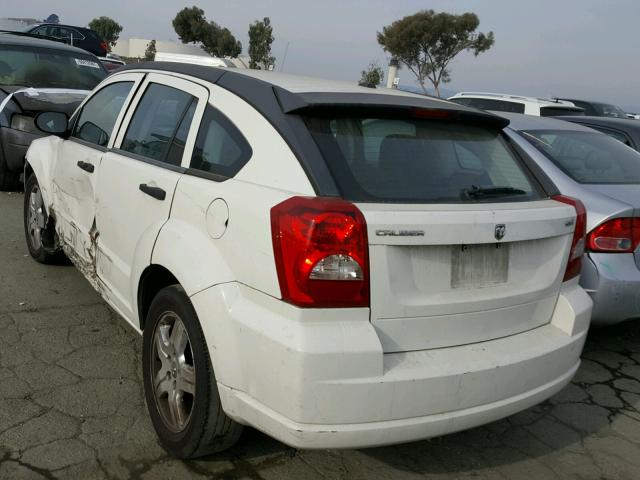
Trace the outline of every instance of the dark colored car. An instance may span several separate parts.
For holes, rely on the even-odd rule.
[[[621,118],[616,118],[593,116],[583,116],[579,117],[569,116],[556,118],[580,124],[602,132],[624,143],[634,149],[640,151],[640,122]]]
[[[107,76],[107,72],[98,58],[80,49],[56,42],[22,34],[0,33],[0,191],[17,188],[20,175],[23,169],[25,153],[32,140],[44,135],[34,125],[34,118],[40,111],[59,111],[70,115],[94,87]]]
[[[120,59],[116,58],[104,57],[106,58],[99,58],[103,65],[110,74],[118,70],[127,64]]]
[[[572,102],[577,106],[583,108],[586,116],[603,117],[619,118],[623,119],[628,118],[626,112],[619,107],[615,105],[607,103],[574,99],[564,98],[560,98],[558,99]]]
[[[108,45],[96,32],[87,28],[67,25],[42,23],[30,25],[23,32],[41,36],[59,39],[70,45],[83,49],[99,57],[104,57],[108,52]]]

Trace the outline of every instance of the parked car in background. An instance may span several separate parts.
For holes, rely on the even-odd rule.
[[[62,40],[70,45],[83,49],[99,57],[103,57],[107,55],[108,51],[108,45],[95,31],[88,28],[68,25],[43,23],[30,25],[22,31],[33,34]]]
[[[110,53],[105,57],[101,57],[100,60],[109,73],[112,73],[127,64],[118,56]]]
[[[34,118],[38,112],[45,110],[63,112],[70,115],[92,89],[108,74],[96,57],[84,51],[60,42],[51,41],[29,36],[0,33],[0,190],[14,189],[19,186],[19,178],[23,170],[25,153],[32,140],[42,136],[42,132],[35,127]]]
[[[580,283],[594,300],[593,323],[597,325],[607,325],[634,318],[640,318],[640,154],[607,135],[577,124],[554,119],[544,119],[514,114],[500,114],[510,120],[509,135],[551,178],[562,194],[580,198],[587,208],[587,238],[585,259]],[[626,120],[602,119],[633,124]]]
[[[578,369],[593,302],[578,284],[584,242],[585,214],[581,202],[561,195],[544,174],[537,175],[504,139],[502,118],[439,99],[263,71],[153,62],[126,66],[99,85],[69,121],[62,113],[40,114],[38,126],[57,135],[35,141],[29,149],[24,213],[27,247],[36,261],[48,262],[64,251],[115,310],[143,334],[143,374],[148,411],[163,446],[176,457],[193,457],[224,449],[236,441],[243,425],[251,425],[290,445],[302,448],[348,448],[400,443],[462,430],[507,416],[540,402],[564,388]]]
[[[565,101],[513,95],[507,94],[475,92],[461,92],[449,98],[449,100],[459,104],[489,111],[508,112],[539,116],[578,115],[584,115],[584,109],[575,106],[573,103]]]
[[[601,117],[581,116],[579,117],[556,117],[560,119],[578,124],[583,125],[606,134],[620,141],[626,145],[636,150],[640,150],[640,122],[631,122],[627,120],[619,118]]]
[[[585,116],[608,117],[624,119],[628,118],[626,112],[619,107],[615,105],[607,103],[582,100],[572,99],[567,99],[559,98],[558,100],[571,102],[577,106],[583,108]]]

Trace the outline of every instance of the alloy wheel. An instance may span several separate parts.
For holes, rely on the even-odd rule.
[[[154,333],[151,359],[151,367],[154,397],[158,411],[166,427],[173,432],[177,433],[183,431],[188,424],[192,414],[196,391],[195,387],[196,375],[190,339],[183,322],[174,312],[166,312],[161,317],[156,326]]]
[[[31,243],[34,250],[39,250],[42,246],[42,234],[45,228],[46,221],[43,200],[38,184],[34,185],[29,194],[29,206],[27,222],[28,228],[28,232]]]

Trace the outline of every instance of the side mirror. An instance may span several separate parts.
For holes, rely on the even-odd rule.
[[[41,112],[35,116],[35,124],[38,129],[45,133],[47,133],[60,136],[65,134],[68,129],[68,117],[65,113],[59,112]]]

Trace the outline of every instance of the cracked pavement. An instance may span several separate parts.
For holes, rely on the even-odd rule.
[[[249,428],[231,451],[187,463],[169,457],[158,445],[144,404],[140,365],[141,339],[126,323],[110,310],[79,273],[71,266],[48,267],[35,263],[27,254],[22,225],[22,194],[0,194],[0,479],[266,479],[421,479],[426,478],[523,479],[640,479],[640,321],[590,332],[580,370],[572,384],[549,401],[511,417],[482,427],[440,438],[392,447],[360,450],[297,451]]]

